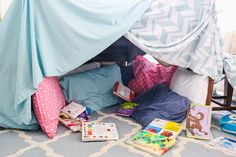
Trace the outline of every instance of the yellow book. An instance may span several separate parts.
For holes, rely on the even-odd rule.
[[[171,139],[174,139],[179,135],[183,128],[183,124],[170,121],[156,118],[143,130],[146,130],[150,132],[155,133],[159,135],[165,136]]]

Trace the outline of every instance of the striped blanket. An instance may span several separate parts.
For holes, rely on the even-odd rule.
[[[228,54],[224,52],[224,46],[220,30],[217,22],[217,12],[214,0],[153,0],[150,6],[144,14],[126,34],[126,37],[137,46],[149,54],[159,59],[168,63],[191,69],[195,72],[200,74],[209,76],[216,81],[222,80],[223,75],[223,68],[230,83],[234,86],[236,86],[236,59]]]

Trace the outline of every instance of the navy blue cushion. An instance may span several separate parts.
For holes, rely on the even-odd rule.
[[[120,66],[121,70],[122,80],[124,85],[127,86],[128,86],[130,80],[132,80],[134,78],[133,69],[132,65],[127,65],[129,66]]]
[[[189,107],[189,100],[185,97],[179,95],[171,91],[168,86],[167,86],[163,84],[158,84],[158,85],[152,88],[143,94],[138,97],[134,98],[134,102],[141,104],[140,105],[132,116],[139,123],[144,127],[145,127],[150,123],[156,118],[164,119],[176,122],[180,122],[185,119],[188,107]]]

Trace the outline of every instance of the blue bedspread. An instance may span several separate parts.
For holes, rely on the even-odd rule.
[[[5,127],[28,129],[37,129],[38,126],[31,107],[31,96],[36,90],[37,86],[45,76],[60,76],[77,67],[98,54],[128,31],[139,17],[140,18],[149,5],[152,0],[96,0],[96,2],[93,0],[14,0],[4,19],[0,23],[0,79],[1,83],[0,88],[0,126]]]
[[[186,97],[180,96],[177,94],[171,91],[166,85],[162,84],[158,84],[158,85],[154,87],[138,97],[136,97],[133,101],[140,104],[136,111],[132,116],[134,119],[144,127],[146,127],[152,121],[156,118],[165,119],[177,122],[180,122],[185,119],[187,110],[189,106],[189,101]]]

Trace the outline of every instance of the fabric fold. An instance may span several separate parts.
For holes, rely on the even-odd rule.
[[[38,128],[31,106],[31,95],[37,90],[38,84],[42,81],[44,77],[57,76],[62,75],[74,69],[97,55],[127,32],[148,7],[152,0],[114,0],[110,1],[104,0],[98,0],[95,2],[92,0],[39,0],[35,1],[29,0],[13,0],[11,6],[0,24],[0,65],[0,74],[1,78],[0,95],[0,126],[7,127],[33,130]]]

